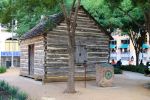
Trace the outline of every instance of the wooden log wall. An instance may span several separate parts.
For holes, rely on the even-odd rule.
[[[77,25],[76,36],[76,42],[80,41],[81,42],[87,47],[87,52],[88,58],[87,56],[88,62],[88,69],[87,69],[89,77],[91,74],[91,76],[95,74],[95,64],[101,63],[108,62],[108,58],[109,42],[109,37],[100,29],[98,27],[93,20],[89,18],[87,14],[81,9],[80,9],[78,13]],[[65,22],[63,22],[51,31],[47,33],[46,51],[45,66],[46,75],[44,76],[48,79],[50,77],[67,76],[68,68],[68,53],[67,49],[68,37],[66,29],[67,29]],[[84,74],[84,70],[83,66],[76,66],[76,76],[83,76]]]
[[[21,44],[20,47],[21,51],[20,64],[21,72],[20,70],[20,75],[27,76],[38,79],[42,79],[44,75],[44,59],[45,55],[44,50],[45,49],[44,46],[44,37],[42,36],[36,36],[38,37],[29,38],[31,39],[22,40],[20,44]],[[29,58],[28,53],[28,46],[32,44],[34,44],[34,75],[32,76],[29,75],[28,70],[30,69],[28,69],[29,67],[28,62]]]

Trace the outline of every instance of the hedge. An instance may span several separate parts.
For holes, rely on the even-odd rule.
[[[120,67],[122,70],[129,71],[136,72],[144,74],[145,73],[144,70],[144,66],[142,65],[137,66],[133,65],[123,65]]]
[[[114,73],[117,74],[122,74],[122,69],[118,68],[114,68]]]

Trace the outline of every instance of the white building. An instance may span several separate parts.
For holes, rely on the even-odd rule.
[[[0,25],[0,51],[5,51],[5,40],[12,37],[12,34],[11,33],[6,31],[6,28],[5,28]]]
[[[135,50],[132,42],[128,35],[121,35],[121,32],[118,28],[116,31],[112,33],[112,38],[113,36],[114,40],[110,41],[110,62],[111,62],[113,58],[115,61],[116,62],[121,59],[123,65],[133,64],[135,65],[136,61]],[[145,65],[147,61],[150,60],[150,47],[148,33],[147,35],[147,41],[142,45],[143,51],[144,52],[140,53],[139,57],[139,61],[141,61],[142,60]]]
[[[0,26],[0,66],[3,66],[10,67],[12,62],[12,54],[13,56],[13,64],[14,66],[18,66],[19,68],[20,60],[20,52],[19,43],[18,39],[17,39],[13,37],[13,38],[11,37],[15,35],[15,33],[9,32],[7,30],[7,28],[6,28],[1,25]]]

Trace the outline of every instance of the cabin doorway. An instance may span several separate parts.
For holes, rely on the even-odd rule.
[[[33,75],[34,73],[34,44],[30,45],[28,47],[28,54],[29,60],[28,67],[28,71],[29,75]]]

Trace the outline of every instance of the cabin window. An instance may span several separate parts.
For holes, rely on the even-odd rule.
[[[86,60],[87,62],[87,50],[86,45],[81,45],[83,44],[79,43],[76,45],[75,58],[76,65],[77,64],[83,64]]]

